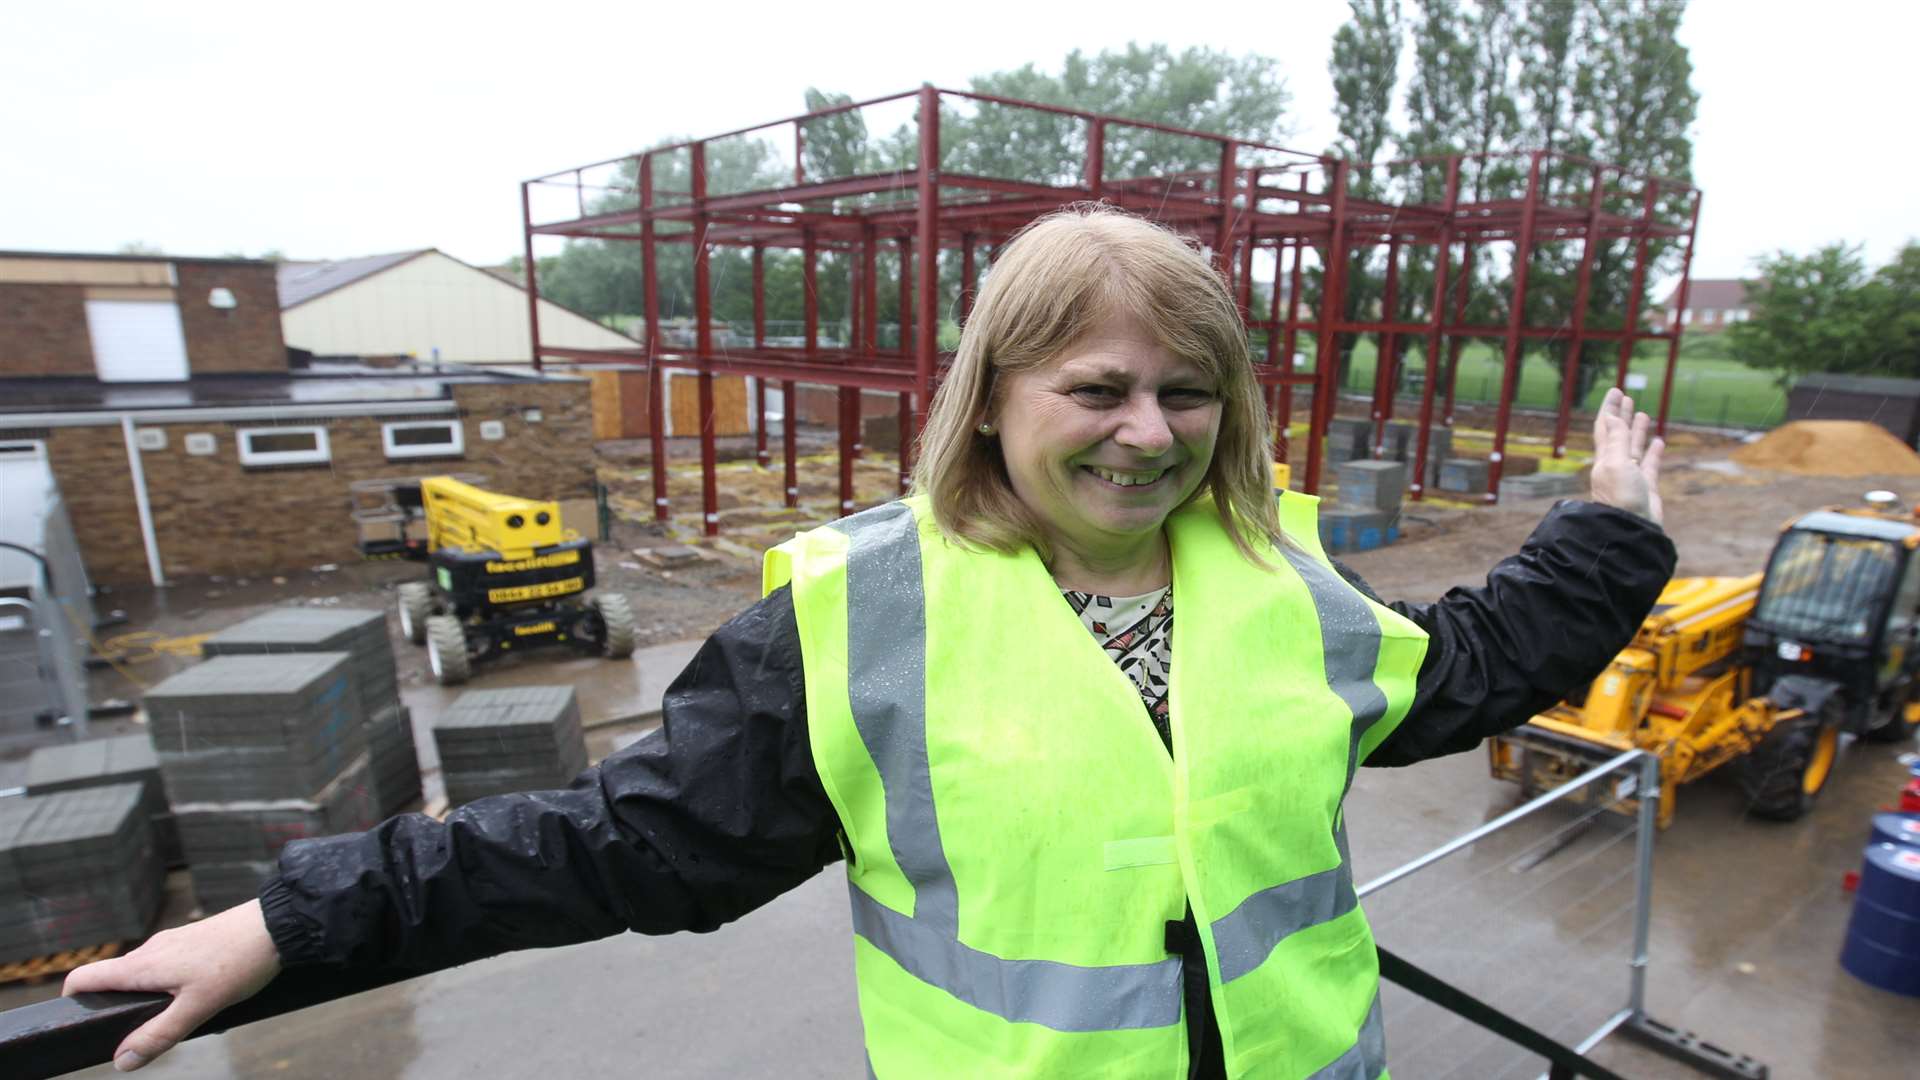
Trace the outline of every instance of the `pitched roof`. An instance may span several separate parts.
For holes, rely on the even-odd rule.
[[[288,309],[434,250],[430,248],[332,261],[285,261],[278,265],[278,288],[282,310]]]
[[[1693,279],[1689,286],[1688,305],[1694,309],[1727,310],[1747,307],[1747,282],[1735,279]],[[1664,308],[1673,308],[1679,298],[1677,285],[1660,305]]]

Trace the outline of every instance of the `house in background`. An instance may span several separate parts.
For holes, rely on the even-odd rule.
[[[531,364],[527,295],[523,286],[496,268],[478,268],[432,248],[331,261],[284,261],[277,267],[281,315],[287,344],[319,357],[408,358],[446,363],[496,366]],[[643,364],[581,365],[594,384],[594,437],[631,438],[647,435],[647,381]],[[541,343],[558,348],[627,351],[639,359],[640,342],[548,299],[538,301]],[[737,376],[716,377],[716,435],[751,434],[750,382]],[[698,434],[697,377],[690,371],[668,371],[665,396],[668,434]],[[542,360],[566,369],[568,360],[545,354]]]
[[[1747,321],[1751,315],[1745,282],[1731,279],[1696,279],[1691,280],[1685,309],[1677,308],[1678,288],[1674,289],[1660,305],[1660,326],[1671,331],[1677,324],[1686,332],[1709,332],[1722,330],[1736,323]]]
[[[264,261],[0,252],[0,447],[45,462],[91,580],[110,585],[210,574],[267,574],[356,558],[352,483],[459,471],[506,492],[560,500],[591,497],[594,481],[589,384],[584,379],[474,368],[372,367],[354,361],[290,367],[273,264]]]

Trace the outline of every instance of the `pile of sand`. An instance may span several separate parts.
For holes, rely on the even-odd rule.
[[[1784,424],[1757,441],[1734,450],[1731,457],[1744,466],[1778,470],[1803,475],[1850,477],[1881,475],[1920,475],[1920,456],[1884,428],[1871,422],[1834,420],[1804,420]]]

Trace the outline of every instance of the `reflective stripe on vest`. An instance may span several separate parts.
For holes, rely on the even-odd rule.
[[[1281,884],[1249,896],[1234,911],[1212,923],[1222,982],[1230,982],[1258,967],[1280,941],[1303,929],[1340,917],[1357,906],[1346,834],[1342,823],[1334,829],[1340,860],[1336,868]],[[1351,785],[1363,736],[1384,714],[1388,701],[1373,679],[1379,651],[1376,637],[1373,651],[1348,650],[1325,656],[1329,688],[1350,708],[1353,718],[1343,796]],[[1307,584],[1322,628],[1341,621],[1375,620],[1365,601],[1326,565],[1292,548],[1282,548],[1280,553]]]
[[[904,917],[852,887],[854,930],[914,976],[982,1010],[1011,1021],[1037,1023],[1063,1032],[1170,1026],[1180,1021],[1181,962],[1177,956],[1156,964],[1090,967],[1035,960],[1007,960],[969,947],[958,939],[955,888],[937,826],[926,746],[925,711],[925,613],[917,523],[908,505],[895,501],[832,524],[847,536],[848,684],[855,724],[879,772],[885,795],[888,840],[898,865],[915,889],[914,915]]]

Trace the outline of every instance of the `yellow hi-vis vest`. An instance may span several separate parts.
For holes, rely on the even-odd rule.
[[[845,836],[860,1000],[870,1071],[876,1077],[1185,1077],[1188,1065],[1180,957],[1168,955],[1166,924],[1192,911],[1201,934],[1229,1076],[1369,1080],[1386,1075],[1374,942],[1356,899],[1340,808],[1355,768],[1405,717],[1427,641],[1422,630],[1349,587],[1328,564],[1315,535],[1316,499],[1289,494],[1281,501],[1283,528],[1296,546],[1271,553],[1272,569],[1253,566],[1232,545],[1210,500],[1200,499],[1167,520],[1178,619],[1170,686],[1172,757],[1159,740],[1134,687],[1083,626],[1036,555],[971,552],[944,541],[921,497],[886,504],[803,534],[767,553],[765,588],[790,583],[801,643],[812,754]]]

